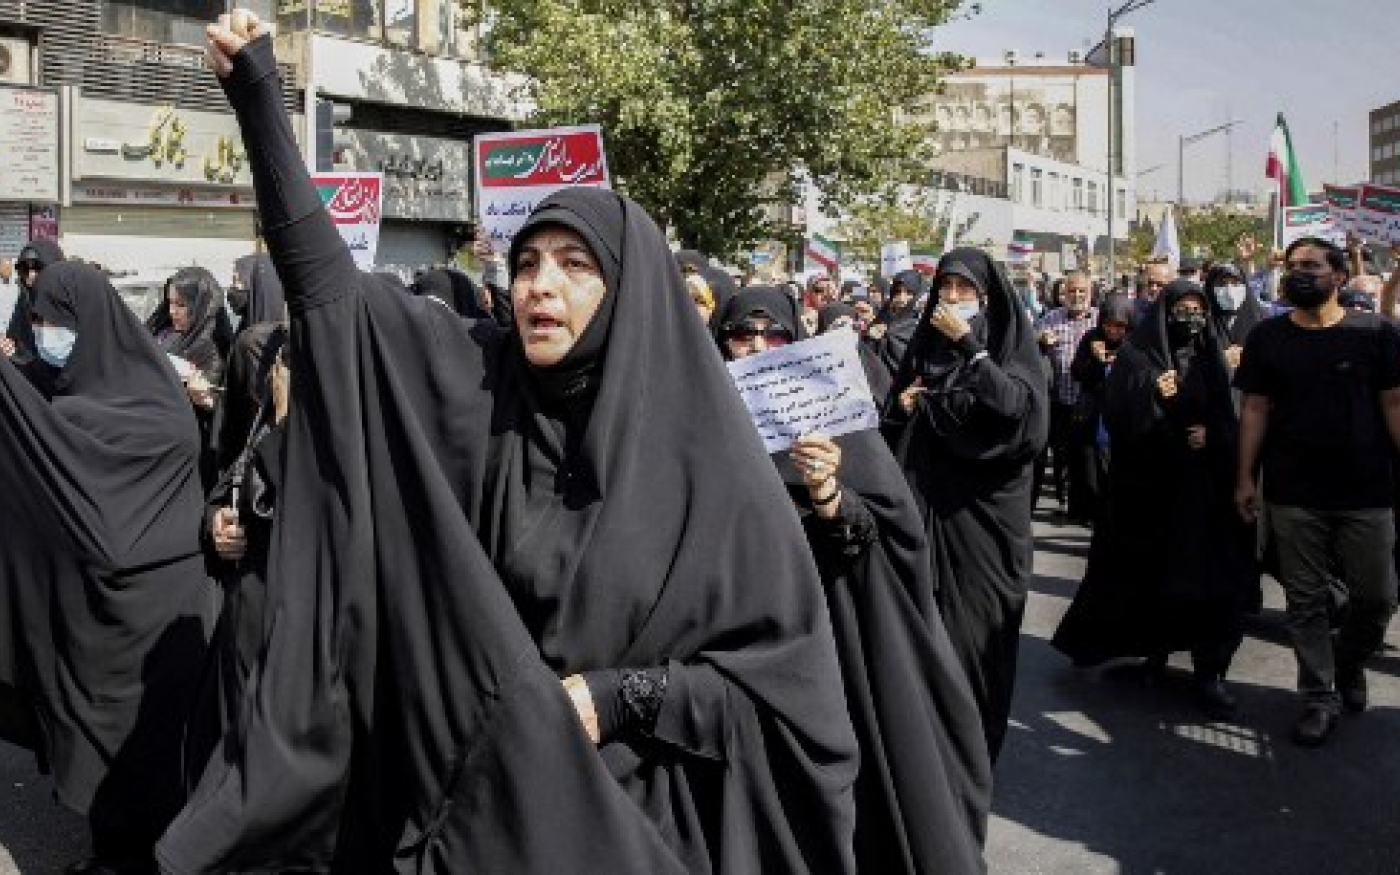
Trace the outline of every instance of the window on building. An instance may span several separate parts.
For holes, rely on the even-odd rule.
[[[1051,209],[1060,210],[1063,208],[1063,197],[1061,181],[1061,175],[1054,172],[1048,173],[1048,204]]]
[[[1127,211],[1127,202],[1126,191],[1123,189],[1117,189],[1115,193],[1115,205],[1116,217],[1120,220],[1126,219]]]
[[[1089,181],[1087,185],[1088,207],[1088,211],[1093,215],[1098,215],[1099,211],[1099,186],[1097,182],[1093,181]]]
[[[1031,168],[1031,204],[1036,207],[1041,207],[1043,204],[1043,171],[1038,168]]]
[[[1012,165],[1010,177],[1010,198],[1013,202],[1022,203],[1023,194],[1022,187],[1023,183],[1022,179],[1025,169],[1023,164],[1017,163]]]
[[[205,42],[205,27],[226,10],[224,0],[109,0],[103,5],[104,31],[110,34],[161,43],[203,46]],[[245,0],[238,5],[251,9],[266,20],[275,20],[277,0]]]
[[[1084,210],[1084,184],[1082,179],[1078,178],[1074,178],[1071,183],[1071,206],[1074,211],[1081,212]]]

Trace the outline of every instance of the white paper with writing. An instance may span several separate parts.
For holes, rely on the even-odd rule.
[[[770,454],[788,449],[798,436],[817,432],[829,437],[878,428],[879,416],[859,355],[857,335],[854,331],[840,330],[728,363],[729,370]]]

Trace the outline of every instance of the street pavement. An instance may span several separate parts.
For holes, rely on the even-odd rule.
[[[1205,720],[1191,697],[1189,656],[1176,653],[1167,681],[1153,688],[1110,668],[1078,670],[1048,644],[1081,579],[1090,532],[1078,527],[1056,527],[1038,513],[1036,571],[1025,623],[1012,727],[998,769],[987,858],[992,873],[1098,875],[1392,875],[1400,874],[1400,652],[1394,623],[1386,650],[1372,663],[1370,711],[1345,717],[1325,748],[1301,749],[1289,740],[1299,705],[1294,693],[1295,667],[1282,627],[1282,593],[1272,579],[1265,582],[1266,609],[1254,621],[1229,676],[1242,708],[1228,723]]]
[[[1111,669],[1075,670],[1048,642],[1082,575],[1089,534],[1083,528],[1055,526],[1042,514],[1037,521],[1036,570],[1024,630],[1013,723],[1000,764],[987,856],[991,873],[1017,875],[1400,875],[1400,654],[1396,632],[1371,672],[1372,709],[1363,715],[1347,715],[1326,748],[1303,751],[1288,740],[1298,706],[1292,691],[1294,666],[1283,636],[1280,591],[1267,581],[1265,610],[1255,623],[1230,675],[1243,706],[1236,720],[1216,723],[1202,718],[1189,693],[1189,659],[1178,653],[1166,683],[1150,688]],[[28,753],[0,743],[0,875],[58,872],[86,852],[84,823],[52,802],[50,779],[37,774]]]

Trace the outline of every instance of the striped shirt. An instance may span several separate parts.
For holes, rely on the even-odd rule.
[[[1065,308],[1058,308],[1044,315],[1036,324],[1037,337],[1048,331],[1056,340],[1054,346],[1047,349],[1042,346],[1050,360],[1054,376],[1054,394],[1056,402],[1072,406],[1078,403],[1082,389],[1070,374],[1072,361],[1082,339],[1097,323],[1097,310],[1091,307],[1078,317],[1072,317]]]

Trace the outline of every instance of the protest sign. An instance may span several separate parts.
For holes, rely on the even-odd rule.
[[[840,330],[728,363],[729,370],[769,454],[788,449],[801,435],[817,433],[832,437],[878,427],[879,417],[858,352],[858,336],[851,330]]]
[[[580,186],[611,188],[600,126],[592,125],[477,135],[474,139],[477,205],[482,228],[493,249],[499,252],[507,252],[514,236],[538,204],[561,188]]]
[[[1344,231],[1354,233],[1356,229],[1360,186],[1324,185],[1324,199],[1329,209]]]
[[[1369,241],[1392,243],[1400,243],[1400,189],[1391,187],[1367,184],[1362,186],[1360,191],[1357,212],[1357,234]]]
[[[314,173],[312,179],[333,222],[349,248],[358,268],[367,271],[374,269],[380,233],[382,210],[383,182],[382,174],[375,172]]]
[[[1344,246],[1346,242],[1346,233],[1326,204],[1312,204],[1303,206],[1284,208],[1283,237],[1284,248],[1296,240],[1305,237],[1318,237]]]
[[[901,272],[914,269],[914,265],[910,245],[907,241],[899,241],[883,244],[881,251],[881,276],[891,278]]]

